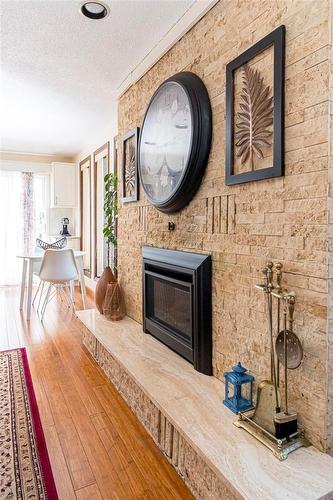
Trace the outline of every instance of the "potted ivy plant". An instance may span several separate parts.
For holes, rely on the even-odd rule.
[[[103,234],[108,246],[108,261],[109,265],[105,268],[100,278],[97,283],[95,290],[95,303],[98,310],[103,315],[103,305],[107,290],[108,284],[116,282],[117,270],[117,245],[116,228],[118,213],[118,204],[117,193],[118,181],[116,176],[112,173],[109,173],[104,176],[104,223]],[[112,262],[112,270],[110,266],[110,248],[111,246],[113,255]]]
[[[118,181],[117,177],[113,173],[105,174],[104,181],[105,186],[104,209],[104,223],[103,234],[108,245],[108,261],[110,264],[110,246],[111,246],[113,255],[112,262],[113,272],[116,277],[117,273],[117,240],[116,229],[118,214],[118,199],[117,195]]]

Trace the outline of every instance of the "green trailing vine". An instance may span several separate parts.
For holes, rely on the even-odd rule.
[[[104,223],[103,234],[105,238],[108,245],[112,245],[116,249],[117,245],[117,241],[116,228],[118,213],[118,202],[117,195],[118,179],[113,173],[109,173],[104,176],[105,195],[104,200],[104,217],[105,215]]]

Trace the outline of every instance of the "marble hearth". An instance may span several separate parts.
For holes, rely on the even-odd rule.
[[[225,385],[217,379],[198,373],[190,364],[151,336],[143,333],[142,326],[129,318],[116,323],[109,322],[94,309],[76,312],[84,326],[83,341],[88,350],[108,376],[196,497],[202,499],[236,498],[259,499],[306,499],[333,498],[333,458],[320,452],[313,447],[299,449],[281,463],[262,445],[241,429],[236,428],[233,424],[235,417],[222,403]]]

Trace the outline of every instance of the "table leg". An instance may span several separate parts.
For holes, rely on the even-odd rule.
[[[85,280],[83,268],[83,257],[81,256],[76,259],[77,261],[77,266],[79,275],[79,279],[81,290],[82,300],[83,304],[83,308],[86,309],[87,305],[86,297],[86,293]]]
[[[31,312],[32,298],[32,294],[33,274],[33,269],[34,271],[33,261],[31,260],[29,261],[28,278],[28,285],[27,304],[27,320],[30,320]]]
[[[21,282],[20,304],[20,310],[24,309],[23,308],[24,299],[26,280],[27,263],[27,259],[23,259],[22,275]]]

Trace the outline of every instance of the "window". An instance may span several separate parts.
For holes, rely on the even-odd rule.
[[[34,249],[36,237],[42,237],[48,231],[48,216],[49,178],[48,174],[27,172],[11,169],[9,170],[0,170],[0,225],[1,229],[0,248],[0,260],[2,264],[0,271],[0,286],[7,285],[15,285],[20,282],[21,274],[21,264],[17,258],[17,254],[29,252]]]

